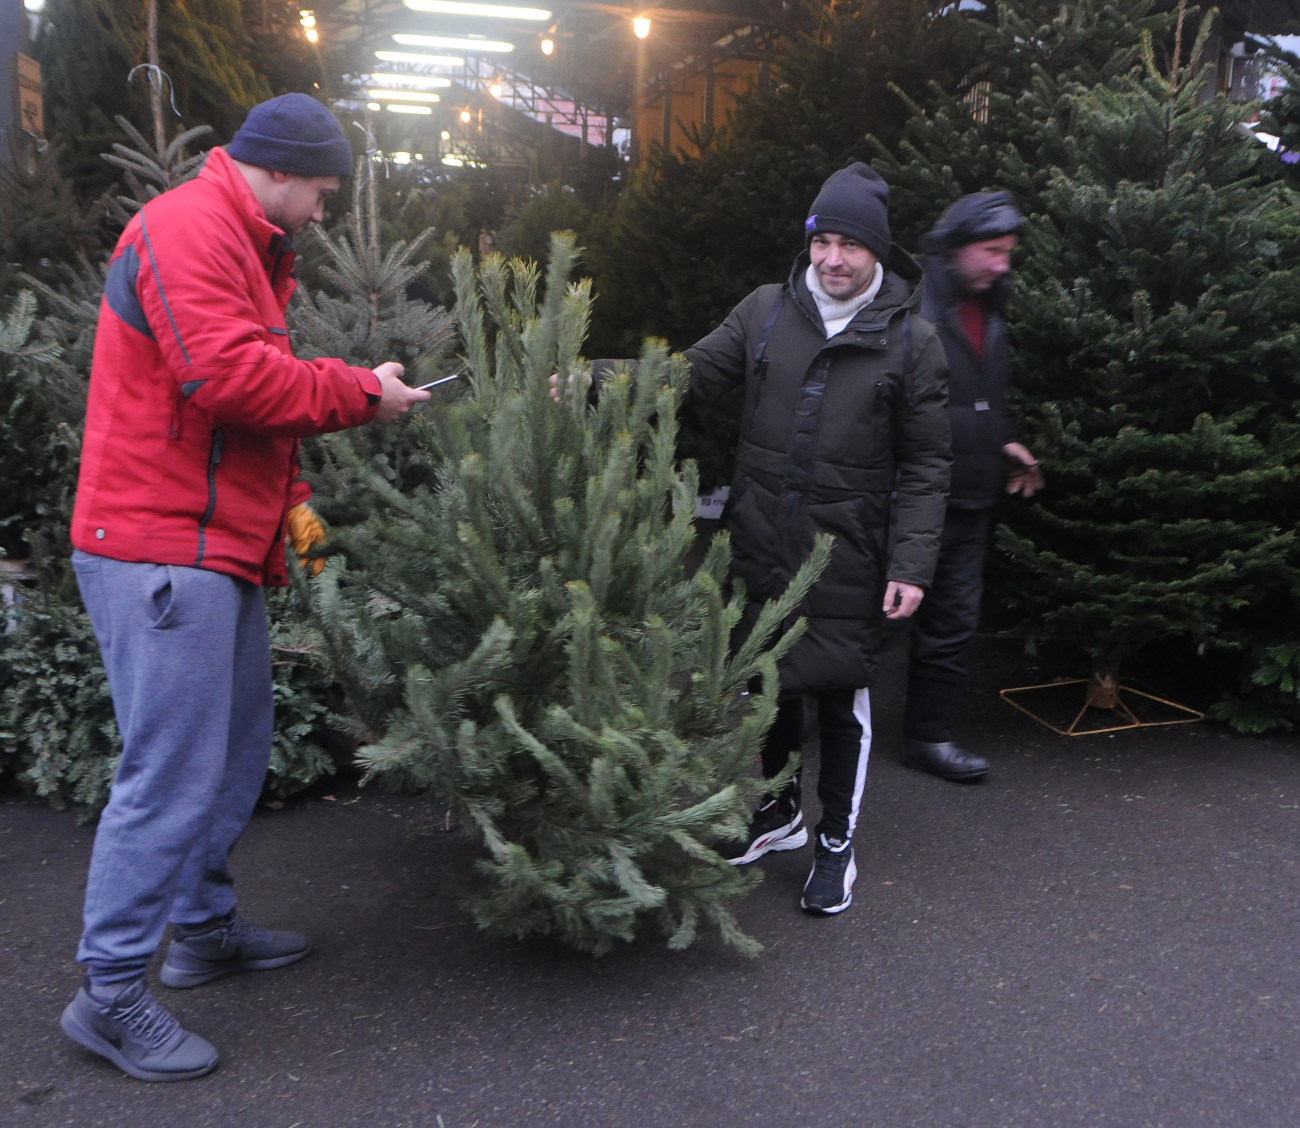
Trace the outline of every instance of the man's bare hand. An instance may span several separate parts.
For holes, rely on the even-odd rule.
[[[373,370],[380,383],[381,389],[381,398],[379,408],[374,417],[374,421],[383,424],[387,424],[406,414],[417,403],[425,402],[430,399],[431,393],[427,390],[417,390],[406,385],[403,380],[404,370],[403,366],[396,362],[385,362]]]
[[[1008,471],[1005,488],[1006,492],[1011,495],[1020,494],[1027,499],[1045,486],[1045,478],[1039,463],[1025,446],[1015,441],[1005,445],[1002,449],[1008,464]]]
[[[550,398],[555,402],[559,402],[561,389],[561,378],[559,373],[552,373],[549,377],[549,390]],[[565,381],[565,391],[571,393],[578,379],[571,373]],[[591,377],[588,373],[582,380],[584,391],[590,387]]]
[[[924,596],[924,589],[919,586],[903,582],[892,580],[888,582],[885,594],[883,609],[887,618],[893,620],[905,619],[911,616],[919,606]]]

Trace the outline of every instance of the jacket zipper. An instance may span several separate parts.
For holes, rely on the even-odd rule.
[[[218,427],[213,432],[207,471],[208,495],[207,505],[198,525],[199,540],[196,566],[202,563],[206,548],[205,538],[206,528],[213,516],[217,501],[217,469],[221,461],[224,445],[224,431]]]

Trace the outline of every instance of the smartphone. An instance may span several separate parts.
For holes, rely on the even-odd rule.
[[[431,388],[458,378],[463,374],[455,373],[451,375],[425,384],[412,389],[415,390],[426,390]]]

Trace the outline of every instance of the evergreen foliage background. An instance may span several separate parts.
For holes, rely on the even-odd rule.
[[[487,169],[445,172],[367,165],[338,201],[346,213],[325,240],[300,239],[302,287],[290,313],[298,352],[373,364],[396,355],[424,381],[453,372],[450,253],[487,227],[508,254],[541,259],[551,230],[575,230],[596,285],[588,353],[635,356],[650,333],[681,349],[714,325],[754,285],[784,277],[801,243],[800,221],[823,176],[853,159],[871,159],[890,181],[893,234],[907,248],[961,192],[1007,187],[1029,214],[1012,317],[1025,437],[1049,466],[1049,490],[1031,505],[1009,506],[989,595],[1037,639],[1070,637],[1105,671],[1122,659],[1165,662],[1233,727],[1256,732],[1300,722],[1300,614],[1297,554],[1296,218],[1295,169],[1243,140],[1237,109],[1200,96],[1192,50],[1199,13],[1178,22],[1178,0],[1001,0],[977,10],[910,0],[814,5],[809,34],[788,44],[769,86],[744,99],[728,128],[703,138],[700,157],[656,151],[613,207],[621,168],[593,160],[579,183],[530,186]],[[38,572],[0,638],[0,770],[35,791],[92,809],[104,799],[116,742],[100,664],[67,564],[67,526],[89,356],[106,255],[122,223],[146,198],[196,171],[204,144],[228,137],[257,98],[322,82],[338,68],[296,38],[297,6],[279,0],[163,5],[163,58],[185,120],[212,123],[187,132],[168,106],[169,140],[155,152],[144,80],[125,77],[142,58],[142,4],[49,0],[47,33],[34,45],[47,79],[47,123],[54,141],[33,167],[0,170],[0,470],[8,487],[0,515],[0,550]],[[307,611],[311,583],[301,576],[292,591],[271,596],[280,723],[270,786],[282,793],[314,781],[350,755],[324,718],[340,708],[333,653]],[[303,459],[335,541],[373,515],[374,473],[405,499],[440,488],[434,446],[422,425],[352,433],[307,444]],[[699,455],[704,487],[728,480],[736,405],[683,420],[677,453]],[[1263,124],[1295,152],[1295,90],[1266,106]],[[455,383],[437,393],[443,403],[465,395]],[[324,575],[348,591],[333,562]]]
[[[997,26],[971,24],[989,59],[990,106],[987,124],[973,120],[969,104],[950,94],[913,116],[896,159],[877,160],[905,214],[922,216],[931,201],[996,186],[1012,190],[1031,219],[1019,260],[1013,326],[1017,394],[1028,444],[1045,463],[1050,487],[1031,504],[1004,509],[1000,602],[1035,639],[1066,638],[1089,654],[1096,677],[1115,680],[1125,662],[1156,641],[1190,665],[1205,658],[1219,683],[1239,683],[1217,714],[1255,731],[1297,721],[1296,701],[1257,680],[1261,666],[1291,658],[1300,622],[1296,428],[1300,394],[1294,362],[1300,301],[1295,270],[1295,199],[1278,180],[1278,163],[1240,127],[1251,111],[1203,93],[1210,78],[1200,56],[1207,30],[1139,6],[1084,2],[1060,16],[1059,5],[1002,3]]]
[[[23,285],[21,274],[48,281],[56,281],[64,268],[82,256],[94,252],[104,239],[104,206],[83,206],[57,165],[61,147],[55,142],[37,153],[30,169],[16,147],[12,147],[9,162],[0,161],[0,299],[12,295]]]
[[[339,357],[351,364],[372,368],[392,359],[409,367],[408,383],[426,383],[445,374],[446,355],[455,341],[451,317],[445,309],[415,294],[433,294],[425,284],[432,264],[420,254],[436,240],[436,228],[423,228],[409,238],[394,237],[382,222],[381,167],[365,156],[356,163],[350,211],[333,232],[318,231],[307,282],[299,288],[288,313],[296,354],[304,358]],[[329,525],[349,525],[365,519],[369,500],[358,476],[358,467],[377,470],[402,489],[426,478],[422,459],[401,427],[370,427],[310,438],[303,443],[301,463],[315,492],[313,507]]]
[[[97,194],[110,189],[112,174],[99,158],[118,140],[117,116],[136,122],[151,121],[149,78],[143,69],[130,78],[132,70],[147,60],[147,4],[117,0],[49,0],[31,52],[41,64],[47,132],[62,139],[62,170],[85,192]],[[240,124],[248,108],[273,94],[270,82],[250,64],[251,43],[240,0],[195,0],[182,4],[158,4],[158,56],[163,73],[162,92],[165,119],[207,123],[222,139],[228,139]]]
[[[741,100],[729,125],[698,139],[704,150],[698,157],[653,148],[608,216],[592,235],[588,257],[598,297],[590,347],[595,356],[631,356],[646,335],[663,336],[673,349],[684,349],[711,329],[754,287],[784,278],[803,243],[803,219],[822,181],[834,170],[860,157],[868,134],[894,140],[906,120],[896,88],[921,98],[930,82],[955,83],[965,67],[946,4],[921,0],[850,0],[849,4],[817,2],[810,5],[811,29],[782,46],[772,64],[772,84]]]

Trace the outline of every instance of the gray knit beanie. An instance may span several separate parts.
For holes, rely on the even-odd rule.
[[[834,233],[855,239],[867,247],[879,261],[886,258],[892,246],[888,217],[888,185],[874,169],[862,162],[857,162],[832,174],[824,183],[812,205],[805,223],[806,247],[814,234]]]
[[[352,153],[341,126],[329,109],[312,97],[301,93],[289,93],[255,105],[225,150],[231,158],[246,164],[305,177],[348,176],[352,170]]]

